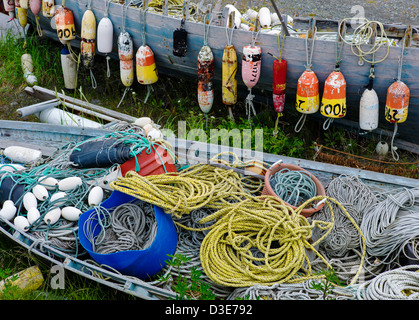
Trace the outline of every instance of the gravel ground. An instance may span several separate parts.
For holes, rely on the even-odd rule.
[[[419,26],[419,0],[361,0],[354,1],[344,0],[331,0],[327,1],[323,0],[277,0],[276,3],[281,13],[293,16],[307,16],[311,14],[315,15],[319,19],[332,19],[339,20],[345,18],[350,18],[364,14],[367,19],[379,21],[383,23],[398,23]],[[236,5],[241,9],[249,7],[254,7],[259,8],[265,5],[269,7],[273,11],[271,1],[263,0],[237,0]],[[223,0],[223,4],[232,3],[234,1],[227,1]]]

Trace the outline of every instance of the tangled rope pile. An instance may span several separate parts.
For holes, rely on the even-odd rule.
[[[102,210],[104,214],[100,215],[98,211],[90,217],[84,225],[84,232],[91,244],[94,252],[102,254],[109,254],[122,251],[133,250],[143,250],[149,247],[154,240],[157,230],[157,224],[154,213],[154,205],[142,202],[137,203],[125,203],[109,210]],[[101,221],[99,225],[101,228],[97,237],[93,237],[93,231],[90,227],[90,223],[94,220]]]

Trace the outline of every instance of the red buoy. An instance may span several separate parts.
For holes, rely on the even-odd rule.
[[[287,61],[283,59],[276,59],[273,63],[273,102],[275,111],[278,112],[278,117],[283,116],[284,106],[285,108],[285,99],[286,81],[287,65]]]

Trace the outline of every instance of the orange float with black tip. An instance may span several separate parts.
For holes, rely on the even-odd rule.
[[[410,96],[410,91],[407,85],[401,80],[397,80],[388,88],[387,93],[385,109],[385,118],[388,122],[393,123],[402,123],[406,121],[408,113],[408,109]]]
[[[91,9],[87,9],[83,15],[81,26],[81,58],[84,66],[88,69],[92,69],[94,62],[95,51],[96,41],[96,21],[94,13]]]
[[[74,21],[74,17],[72,12],[68,7],[59,6],[56,11],[55,18],[58,39],[64,44],[66,44],[70,41],[76,38],[76,33]]]

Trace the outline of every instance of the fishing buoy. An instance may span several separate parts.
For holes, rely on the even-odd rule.
[[[14,162],[23,163],[27,163],[36,161],[40,159],[42,155],[41,151],[29,148],[18,146],[9,146],[4,149],[3,154]]]
[[[97,47],[98,51],[106,55],[107,67],[107,77],[110,77],[110,73],[109,60],[111,59],[109,55],[112,51],[113,45],[113,26],[112,22],[107,15],[107,11],[105,11],[105,15],[100,21],[98,25],[97,36]],[[106,3],[110,3],[107,0]]]
[[[182,16],[183,16],[180,27],[173,31],[173,55],[180,57],[184,57],[186,55],[187,49],[187,33],[184,27],[185,23],[187,19],[187,13],[189,9],[189,0],[184,0],[183,3]]]
[[[23,27],[21,28],[25,28],[27,24],[27,9],[22,8],[19,3],[20,2],[15,2],[15,15],[18,20],[20,25]]]
[[[198,101],[201,111],[206,114],[210,111],[213,105],[214,99],[213,81],[214,74],[214,70],[215,66],[214,57],[212,51],[210,47],[204,44],[200,50],[198,57],[197,63],[198,79]]]
[[[241,14],[239,10],[233,5],[232,4],[228,4],[224,7],[227,8],[228,8],[228,14],[226,15],[231,16],[232,12],[233,14],[234,27],[238,29],[239,27],[240,29],[242,15]]]
[[[162,133],[159,129],[154,128],[148,132],[147,137],[148,138],[151,140],[158,140],[163,138],[163,134]]]
[[[27,213],[27,217],[29,224],[33,224],[35,222],[40,218],[40,214],[39,210],[35,207],[31,207],[28,211]]]
[[[14,15],[15,7],[14,0],[3,0],[3,6],[6,13],[7,11],[10,18],[14,18],[16,16]]]
[[[51,201],[49,202],[55,206],[60,206],[64,204],[67,200],[67,193],[63,192],[64,191],[60,191],[53,194],[52,195],[49,201]]]
[[[28,230],[27,229],[29,226],[30,225],[28,220],[26,217],[22,216],[16,216],[13,222],[17,230],[24,232]]]
[[[61,63],[65,88],[71,92],[75,90],[77,82],[77,59],[74,53],[69,51],[68,47],[67,46],[62,49],[60,53]]]
[[[20,6],[20,7],[26,10],[30,9],[29,8],[29,1],[27,0],[20,0],[18,1]]]
[[[388,122],[393,123],[402,123],[406,121],[408,113],[409,100],[410,96],[410,91],[408,87],[403,81],[397,80],[388,88],[385,109],[385,118]]]
[[[270,10],[266,7],[261,7],[258,13],[258,15],[261,27],[264,28],[268,28],[271,26],[271,22],[272,23]]]
[[[143,127],[145,135],[146,137],[150,131],[154,129],[153,125],[150,123],[148,123],[143,126]]]
[[[33,73],[33,63],[32,58],[30,54],[24,53],[21,57],[21,64],[24,77],[29,86],[33,86],[37,84],[37,79],[35,75]]]
[[[69,191],[74,189],[79,186],[81,186],[83,182],[81,178],[79,177],[68,177],[59,181],[58,185],[58,189],[61,191]]]
[[[67,220],[72,221],[78,221],[79,218],[82,213],[80,209],[77,208],[72,206],[68,206],[61,209],[61,216]]]
[[[237,56],[236,51],[233,45],[226,45],[223,52],[222,65],[222,100],[224,104],[229,106],[234,105],[237,101],[237,81],[235,77],[236,75],[238,65],[237,64]],[[230,113],[230,117],[232,118],[231,106],[229,107]]]
[[[17,209],[13,202],[10,200],[6,200],[3,204],[3,206],[1,210],[0,211],[0,217],[6,220],[10,221],[14,218],[17,211]]]
[[[58,188],[58,180],[52,177],[44,176],[38,178],[38,183],[42,185],[48,190],[52,190],[56,189],[57,186]]]
[[[118,45],[118,54],[120,61],[120,78],[122,82],[125,87],[129,87],[132,85],[134,78],[134,65],[133,58],[134,60],[133,42],[129,33],[125,31],[119,34],[117,43]]]
[[[368,131],[374,130],[378,127],[379,117],[379,99],[377,94],[373,87],[373,78],[374,80],[373,72],[373,68],[371,77],[370,75],[369,83],[363,93],[360,100],[359,111],[359,121],[360,129]]]
[[[39,15],[41,13],[42,5],[42,0],[30,0],[30,4],[29,4],[31,12],[32,12],[35,17],[36,26],[38,33],[39,36],[42,37],[42,30],[39,21],[40,18]]]
[[[95,52],[96,40],[96,19],[94,14],[91,9],[87,9],[83,15],[81,26],[81,57],[84,67],[91,70],[93,68]]]
[[[41,201],[45,201],[48,197],[49,196],[48,191],[44,186],[37,184],[32,188],[32,192],[36,198],[37,199]]]
[[[37,199],[35,196],[32,192],[26,192],[23,198],[23,204],[24,208],[28,211],[29,211],[31,207],[32,209],[33,207],[37,208],[38,202],[37,203]]]
[[[287,65],[287,61],[281,58],[274,60],[273,65],[273,100],[274,110],[278,113],[278,117],[283,116],[283,112],[285,107],[285,101],[286,83]]]
[[[88,198],[88,205],[91,206],[96,206],[100,204],[103,200],[103,194],[104,196],[103,189],[99,186],[94,186],[89,193]]]
[[[384,156],[388,153],[389,149],[389,146],[387,142],[383,141],[379,141],[376,146],[376,151],[379,156]]]
[[[52,225],[54,224],[60,219],[61,215],[61,209],[59,208],[54,208],[52,209],[46,213],[43,219],[46,224],[48,225],[48,224]]]
[[[251,22],[255,21],[258,16],[258,12],[253,9],[249,8],[242,16],[242,18],[246,21]]]
[[[152,84],[158,81],[158,74],[153,52],[149,46],[144,44],[139,47],[136,54],[136,61],[137,81],[141,84],[147,85]]]
[[[256,85],[260,77],[261,69],[261,47],[257,46],[249,45],[251,46],[244,46],[243,51],[242,71],[242,75],[243,81],[247,88],[251,89]]]
[[[76,38],[76,33],[74,21],[74,17],[72,12],[68,7],[59,6],[56,11],[55,16],[55,20],[57,32],[58,39],[64,44],[66,44],[70,41]]]
[[[0,172],[2,171],[13,172],[23,170],[25,167],[19,164],[11,163],[7,163],[5,164],[1,164],[0,167]]]
[[[141,117],[137,119],[136,119],[134,123],[136,125],[142,128],[146,125],[149,124],[151,125],[153,122],[151,118],[147,117]]]
[[[55,5],[54,0],[42,0],[42,13],[44,17],[48,18],[52,18],[55,14]]]
[[[343,74],[339,71],[334,70],[328,77],[325,82],[320,111],[322,115],[332,119],[345,117],[347,111],[346,100],[346,82]],[[325,124],[324,128],[326,128],[330,122],[328,120]]]
[[[316,113],[319,108],[319,82],[317,77],[315,73],[311,70],[305,70],[298,80],[297,90],[296,107],[297,111],[304,114],[309,114]]]

